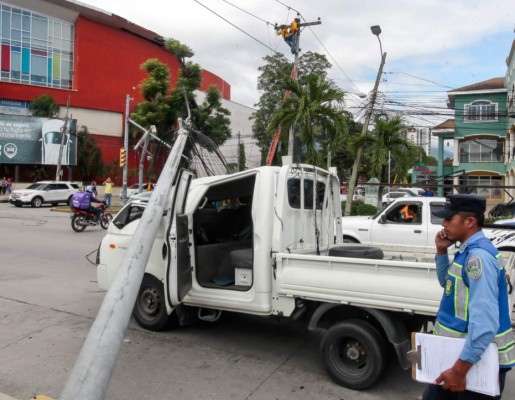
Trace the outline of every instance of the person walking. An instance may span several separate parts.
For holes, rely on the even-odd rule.
[[[5,177],[5,175],[0,181],[0,193],[1,195],[5,195],[6,194],[7,186],[7,181]]]
[[[93,190],[92,193],[93,193],[95,197],[99,195],[98,194],[96,186],[96,181],[92,180],[94,181],[91,181],[90,186],[91,186]]]
[[[104,200],[108,209],[111,205],[112,197],[112,192],[114,184],[114,183],[109,176],[103,183],[104,187]]]
[[[9,177],[7,180],[7,193],[10,194],[11,194],[13,186],[12,178]]]
[[[435,216],[443,218],[443,229],[436,234],[435,241],[437,251],[435,260],[438,280],[444,291],[434,326],[434,333],[443,336],[465,338],[465,343],[459,357],[451,368],[441,372],[433,384],[426,386],[422,400],[437,400],[454,399],[458,400],[477,399],[500,399],[503,391],[507,372],[515,365],[515,340],[511,325],[505,270],[499,263],[499,253],[482,231],[485,217],[486,201],[485,197],[475,195],[455,194],[448,196],[448,201],[442,209],[432,212]],[[499,383],[501,396],[493,397],[466,390],[466,376],[471,367],[480,360],[482,354],[492,341],[497,345],[499,356]],[[449,259],[447,248],[457,242],[461,244],[451,264]]]

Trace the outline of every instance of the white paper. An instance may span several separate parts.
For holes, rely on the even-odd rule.
[[[415,336],[416,349],[420,344],[421,356],[421,369],[416,368],[416,380],[420,382],[433,383],[438,376],[444,371],[452,367],[460,355],[466,339],[451,338],[430,334],[417,333]],[[495,344],[491,343],[485,351],[479,362],[472,366],[467,375],[466,389],[492,396],[499,395],[500,391],[499,384],[499,361],[497,347]]]

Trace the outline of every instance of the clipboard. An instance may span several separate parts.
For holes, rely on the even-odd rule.
[[[412,332],[411,337],[412,350],[407,353],[407,358],[412,364],[412,378],[417,381],[425,383],[433,383],[436,378],[445,370],[451,367],[459,357],[465,343],[465,339],[459,338],[452,338],[430,334]],[[479,362],[472,366],[467,375],[466,389],[472,391],[489,395],[495,396],[500,394],[499,381],[499,362],[497,346],[492,342],[485,351]]]

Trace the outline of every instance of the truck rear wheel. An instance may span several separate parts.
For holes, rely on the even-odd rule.
[[[138,324],[143,328],[154,331],[159,331],[168,327],[171,321],[171,317],[167,313],[165,303],[163,283],[153,276],[151,275],[145,275],[144,277],[137,297],[135,306],[133,311],[133,315]]]
[[[377,330],[370,323],[360,320],[348,320],[335,325],[328,330],[323,338],[321,347],[324,363],[328,373],[335,382],[342,386],[357,390],[361,390],[369,388],[375,384],[383,374],[386,360],[386,346],[384,340]]]

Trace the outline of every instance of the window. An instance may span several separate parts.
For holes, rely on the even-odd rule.
[[[300,208],[301,202],[301,194],[300,185],[301,180],[297,178],[293,178],[288,180],[288,199],[290,207],[295,208]],[[313,209],[313,180],[304,179],[304,209]],[[325,184],[317,181],[316,188],[316,209],[322,209],[323,202],[325,190]]]
[[[12,7],[0,2],[1,24],[0,33],[1,53],[0,57],[1,71],[0,79],[4,81],[17,82],[33,85],[69,89],[72,85],[74,34],[74,25],[26,10]]]
[[[460,163],[481,162],[503,162],[504,157],[503,156],[504,149],[503,140],[499,139],[469,139],[460,142],[459,148],[460,154]]]
[[[498,105],[497,103],[493,103],[489,101],[476,101],[465,105],[464,121],[498,121],[498,116],[497,109]]]
[[[503,185],[502,176],[468,176],[465,178],[460,178],[460,183],[459,183],[462,187],[462,189],[470,189],[470,193],[479,195],[483,196],[488,199],[502,199]]]

